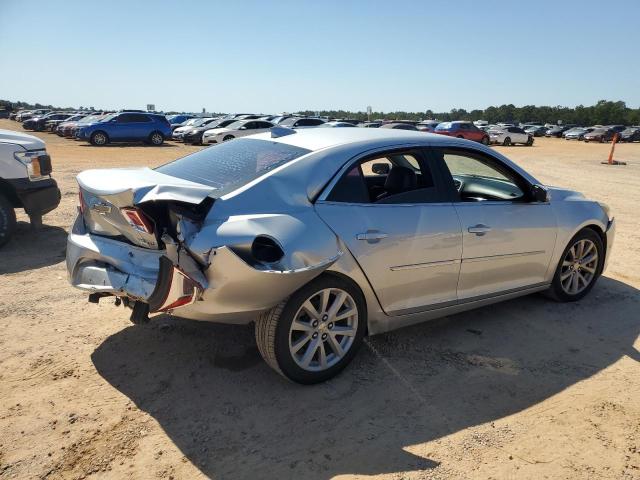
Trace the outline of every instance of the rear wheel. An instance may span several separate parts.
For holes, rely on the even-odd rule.
[[[361,345],[366,328],[366,308],[364,299],[359,289],[346,280],[332,275],[324,275],[317,278],[269,311],[261,314],[255,325],[256,340],[260,353],[268,364],[276,371],[290,380],[304,384],[311,384],[321,382],[333,377],[348,365]]]
[[[164,136],[160,132],[154,131],[149,137],[149,143],[155,146],[159,146],[163,144],[164,140]]]
[[[593,229],[585,228],[573,237],[564,251],[556,270],[550,291],[551,296],[559,301],[566,302],[576,301],[584,297],[593,287],[602,271],[605,252],[603,243],[599,235]]]
[[[98,131],[93,133],[90,137],[90,143],[93,145],[97,146],[101,146],[106,145],[109,141],[107,134],[101,131]]]
[[[532,146],[534,142],[534,141],[533,137],[529,137],[526,143],[527,146]]]
[[[13,207],[6,197],[0,194],[0,247],[8,242],[16,228],[16,219],[15,212]]]
[[[511,141],[510,137],[506,137],[503,142],[504,147],[505,146],[509,146],[511,145]]]

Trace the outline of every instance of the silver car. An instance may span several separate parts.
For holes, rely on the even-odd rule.
[[[350,362],[366,335],[371,335],[543,290],[559,301],[576,301],[588,293],[605,267],[614,238],[614,222],[607,207],[572,191],[545,186],[501,154],[478,143],[445,136],[390,129],[329,128],[298,130],[276,127],[267,132],[210,147],[157,168],[92,170],[78,174],[81,208],[68,239],[67,266],[71,284],[90,293],[92,302],[109,295],[130,309],[133,323],[147,322],[150,314],[167,313],[189,319],[238,324],[254,322],[258,348],[268,364],[285,377],[300,383],[316,383],[334,376]]]

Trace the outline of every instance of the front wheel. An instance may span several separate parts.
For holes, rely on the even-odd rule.
[[[287,299],[269,311],[261,314],[255,325],[256,342],[263,358],[275,371],[292,381],[303,384],[312,384],[328,380],[336,375],[349,364],[363,340],[367,321],[365,301],[359,289],[346,280],[332,275],[323,275],[300,289]]]
[[[510,137],[506,137],[503,142],[504,147],[505,146],[509,146],[511,145],[511,141]]]
[[[228,135],[223,138],[223,141],[227,141],[231,140],[235,138],[233,135]]]
[[[573,237],[564,251],[556,270],[550,291],[552,297],[561,302],[569,302],[581,299],[592,289],[602,271],[605,253],[603,242],[599,235],[593,229],[585,228]]]
[[[529,137],[526,143],[527,146],[532,146],[534,142],[533,138],[531,137]]]
[[[16,227],[16,215],[13,207],[7,198],[0,193],[0,248],[9,241]]]
[[[482,137],[481,143],[486,146],[487,145],[489,145],[490,139],[489,141],[489,137],[485,136],[486,137]]]

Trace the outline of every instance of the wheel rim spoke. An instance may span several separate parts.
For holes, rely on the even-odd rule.
[[[299,340],[294,343],[291,348],[294,353],[296,353],[311,339],[311,335],[305,335]]]
[[[301,360],[302,366],[309,367],[310,363],[314,356],[319,344],[319,340],[316,338],[311,341],[308,346]]]
[[[292,325],[292,329],[298,331],[312,332],[315,329],[308,323],[302,322],[299,320],[295,320]]]
[[[344,351],[342,347],[335,337],[335,334],[331,333],[330,333],[327,338],[329,344],[334,353],[339,357],[345,356],[344,355]]]
[[[346,326],[335,326],[332,330],[333,334],[336,335],[340,335],[344,336],[351,337],[355,336],[355,331],[352,327]]]

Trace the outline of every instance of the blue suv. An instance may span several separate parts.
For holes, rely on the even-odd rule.
[[[87,141],[94,145],[102,146],[112,142],[144,142],[158,146],[162,144],[166,138],[170,138],[172,133],[171,126],[164,115],[148,113],[128,112],[119,112],[107,116],[99,121],[82,125],[76,132],[76,138]]]

